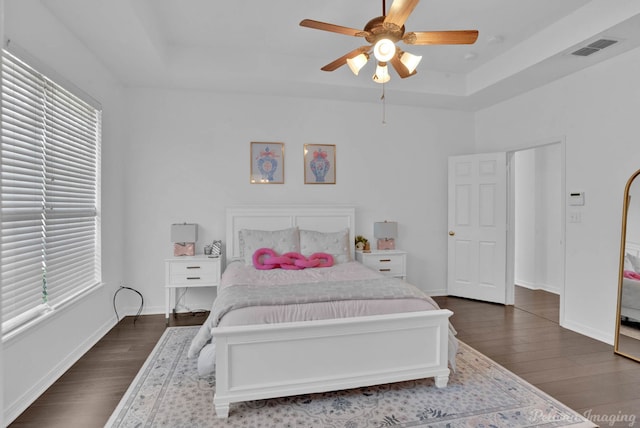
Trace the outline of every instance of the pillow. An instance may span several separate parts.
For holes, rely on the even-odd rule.
[[[317,253],[327,253],[333,256],[335,264],[352,261],[350,246],[349,233],[348,228],[338,232],[326,233],[316,231],[300,230],[300,252],[307,257],[312,254]]]
[[[624,257],[624,263],[623,270],[626,271],[634,271],[634,268],[629,257],[629,253],[626,253]]]
[[[258,249],[265,248],[270,248],[280,255],[289,252],[300,252],[299,237],[299,232],[297,227],[287,229],[274,231],[243,229],[239,230],[239,253],[246,266],[253,266],[253,255]]]
[[[635,256],[629,253],[626,253],[625,258],[625,270],[628,264],[627,261],[631,264],[632,268],[627,270],[632,270],[640,273],[640,257]]]

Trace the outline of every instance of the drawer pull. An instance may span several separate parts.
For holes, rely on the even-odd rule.
[[[383,262],[391,262],[391,259],[381,259],[378,261]]]
[[[199,280],[202,278],[198,277],[188,277],[185,279],[190,280]]]
[[[200,269],[200,266],[187,266],[186,269]]]
[[[389,272],[392,270],[388,268],[385,269],[379,269],[380,272]]]

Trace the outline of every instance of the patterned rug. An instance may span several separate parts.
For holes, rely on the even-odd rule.
[[[448,386],[442,389],[435,388],[432,378],[326,393],[312,394],[232,404],[229,419],[217,419],[212,404],[215,381],[213,376],[202,378],[197,375],[196,360],[186,358],[189,343],[199,327],[172,327],[167,329],[109,420],[106,427],[187,427],[194,428],[217,427],[328,427],[335,428],[396,427],[595,427],[589,421],[462,342],[457,357],[457,370],[450,378]]]

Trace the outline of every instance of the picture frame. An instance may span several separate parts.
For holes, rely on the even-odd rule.
[[[304,168],[304,184],[336,184],[336,145],[326,144],[305,144],[303,152]]]
[[[284,184],[285,176],[284,142],[250,142],[250,184]]]

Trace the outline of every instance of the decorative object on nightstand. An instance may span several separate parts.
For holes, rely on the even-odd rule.
[[[360,251],[364,251],[366,252],[370,251],[369,243],[368,240],[361,235],[357,235],[355,239],[355,244],[356,250]]]
[[[402,279],[406,279],[406,262],[407,252],[399,250],[373,250],[369,252],[356,251],[356,260],[368,267],[384,275],[395,277]]]
[[[209,252],[209,256],[214,257],[219,257],[222,252],[222,241],[212,241],[214,242],[210,245],[211,251]]]
[[[190,224],[186,223],[180,224],[171,224],[171,240],[174,244],[174,256],[195,256],[195,243],[197,240],[197,224]]]
[[[374,222],[374,236],[377,240],[377,250],[395,250],[395,239],[397,236],[397,222],[391,222],[385,221],[383,222]]]
[[[216,287],[220,284],[221,270],[221,257],[214,258],[207,256],[186,256],[170,258],[165,260],[165,309],[166,321],[168,325],[171,302],[171,290],[174,290],[174,314],[177,303],[177,288],[210,287]]]

